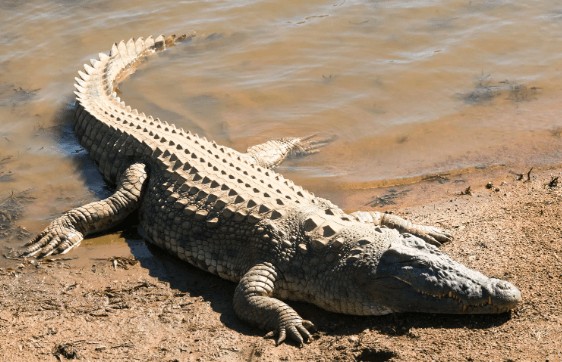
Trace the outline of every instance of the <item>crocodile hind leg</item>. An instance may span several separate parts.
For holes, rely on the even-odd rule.
[[[261,328],[270,331],[266,336],[270,336],[277,335],[276,343],[277,345],[283,342],[287,336],[302,346],[304,340],[310,340],[311,335],[308,329],[313,329],[314,325],[309,320],[304,320],[289,306],[280,300],[272,297],[275,282],[277,279],[277,272],[272,264],[268,263],[262,263],[251,268],[241,279],[236,289],[234,296],[234,309],[236,313],[240,318]]]
[[[437,227],[417,224],[411,222],[398,216],[391,214],[374,211],[356,211],[350,215],[352,215],[364,222],[371,223],[382,226],[386,226],[397,230],[401,233],[408,233],[418,237],[433,245],[440,246],[441,244],[452,240],[452,235]]]
[[[299,157],[309,155],[318,152],[320,148],[332,141],[332,138],[318,138],[314,135],[313,135],[301,138],[285,138],[267,141],[267,142],[249,147],[246,155],[250,156],[259,165],[266,168],[274,168],[284,161],[287,157],[295,156]]]
[[[143,187],[147,179],[147,172],[144,164],[137,163],[128,167],[120,176],[115,193],[106,199],[91,203],[71,210],[51,222],[47,228],[26,244],[27,248],[22,252],[21,257],[44,257],[54,254],[64,254],[73,248],[79,245],[86,235],[106,230],[116,225],[122,221],[136,209],[140,203]]]

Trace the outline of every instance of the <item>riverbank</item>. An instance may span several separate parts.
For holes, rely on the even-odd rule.
[[[497,168],[463,176],[439,175],[418,183],[373,190],[353,191],[346,200],[345,209],[367,209],[373,207],[391,210],[416,222],[439,225],[451,231],[456,239],[442,248],[452,257],[489,275],[509,280],[520,288],[524,299],[521,306],[508,315],[490,316],[453,316],[405,314],[366,318],[333,314],[303,303],[291,303],[302,316],[313,321],[318,329],[312,342],[301,349],[289,344],[275,347],[273,341],[262,338],[263,332],[238,321],[231,304],[235,285],[200,271],[146,246],[128,231],[126,243],[120,233],[86,240],[81,247],[63,257],[43,261],[27,260],[11,260],[8,267],[0,269],[0,359],[13,361],[82,359],[87,360],[195,361],[222,360],[257,361],[284,360],[342,360],[383,361],[436,360],[499,361],[558,360],[562,357],[562,184],[556,181],[562,168],[512,170]]]

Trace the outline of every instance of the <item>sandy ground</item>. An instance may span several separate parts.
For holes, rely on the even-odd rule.
[[[152,249],[133,236],[124,239],[118,234],[91,239],[67,257],[41,261],[29,260],[9,260],[8,267],[0,268],[0,359],[5,361],[62,360],[76,358],[84,360],[199,361],[225,360],[242,361],[295,361],[304,360],[327,361],[413,361],[561,361],[562,357],[562,185],[551,181],[562,169],[533,170],[530,182],[524,172],[522,179],[504,169],[484,171],[477,177],[459,179],[437,178],[413,185],[375,190],[365,190],[357,200],[351,199],[346,207],[366,205],[392,204],[382,207],[419,222],[441,225],[453,233],[456,239],[442,248],[456,259],[489,275],[509,280],[522,289],[523,303],[513,313],[495,316],[467,316],[400,314],[381,317],[354,317],[326,312],[314,306],[301,303],[290,303],[302,316],[313,321],[318,329],[312,341],[302,349],[288,343],[275,347],[273,341],[262,337],[262,332],[239,321],[233,312],[231,301],[235,285],[205,273]],[[0,214],[5,229],[14,223],[5,215]],[[469,187],[470,195],[461,195]]]

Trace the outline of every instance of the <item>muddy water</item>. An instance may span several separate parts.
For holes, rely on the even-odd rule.
[[[128,1],[2,0],[0,8],[0,199],[26,190],[25,210],[17,223],[35,233],[62,211],[108,194],[85,152],[74,141],[64,113],[72,105],[73,78],[82,64],[115,41],[148,34],[194,32],[199,35],[194,42],[177,47],[146,64],[120,87],[124,98],[135,107],[239,150],[271,138],[314,134],[337,138],[317,155],[287,162],[278,170],[308,188],[339,203],[344,202],[343,190],[367,189],[390,183],[408,182],[429,175],[448,173],[462,174],[472,169],[506,164],[517,168],[562,163],[562,112],[562,7],[559,2],[475,1],[236,1],[226,2]],[[18,245],[15,235],[4,234],[1,247]]]

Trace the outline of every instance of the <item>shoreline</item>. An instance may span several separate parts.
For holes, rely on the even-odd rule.
[[[144,242],[130,237],[124,243],[120,232],[88,239],[79,248],[64,256],[50,261],[10,260],[6,268],[0,268],[1,289],[0,302],[1,357],[5,360],[64,360],[76,356],[81,359],[202,361],[226,359],[243,361],[296,360],[382,360],[405,361],[427,356],[434,360],[556,360],[562,358],[562,276],[562,185],[547,186],[554,178],[562,173],[562,166],[532,169],[530,181],[520,180],[506,168],[487,170],[444,183],[434,180],[397,187],[365,190],[347,198],[344,207],[370,209],[369,200],[389,200],[395,204],[378,205],[377,209],[391,211],[415,222],[438,225],[452,232],[455,239],[441,248],[453,258],[488,275],[507,279],[519,287],[523,296],[523,304],[510,314],[483,316],[400,314],[378,317],[356,317],[330,313],[308,304],[290,302],[304,318],[312,320],[318,329],[312,342],[301,349],[289,344],[275,347],[273,341],[262,338],[262,332],[239,321],[234,313],[231,302],[235,285],[199,270],[146,246]],[[471,195],[460,194],[470,186]],[[397,197],[388,197],[390,188]]]

